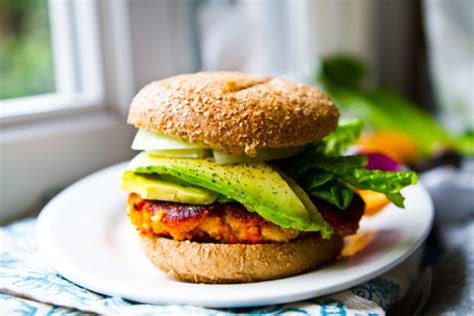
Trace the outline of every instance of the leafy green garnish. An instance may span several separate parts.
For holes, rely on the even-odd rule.
[[[360,136],[363,128],[363,122],[359,120],[355,120],[345,121],[341,122],[335,132],[332,133],[325,137],[322,142],[318,144],[318,146],[325,156],[339,156],[345,152],[351,146],[356,143]]]
[[[350,204],[352,200],[353,196],[353,190],[342,184],[335,182],[327,183],[309,192],[309,194],[319,198],[328,202],[336,206],[340,209],[346,209]]]
[[[305,189],[304,183],[311,183],[311,177],[316,178],[316,184],[321,177],[318,173],[310,172],[314,170],[322,170],[325,176],[329,173],[341,180],[357,188],[366,189],[382,193],[386,195],[388,199],[396,205],[400,207],[404,206],[404,199],[400,192],[401,189],[417,182],[417,175],[413,172],[390,172],[379,170],[369,170],[364,167],[367,161],[367,157],[363,156],[343,156],[339,157],[321,157],[305,164],[289,169],[288,173],[298,179],[304,174],[308,174],[303,179],[304,181],[302,185]],[[313,196],[315,191],[321,188],[314,185],[309,187]],[[322,185],[327,185],[327,182]]]
[[[385,194],[389,200],[393,202],[397,206],[404,207],[404,199],[400,192],[400,190],[407,186],[417,183],[418,178],[415,172],[390,172],[379,170],[369,170],[354,164],[354,157],[361,157],[359,156],[341,156],[343,157],[326,158],[315,163],[315,167],[333,173],[342,180],[358,188],[371,190]]]
[[[401,189],[417,182],[417,175],[413,172],[390,172],[379,170],[369,170],[365,168],[368,159],[365,155],[341,156],[358,138],[362,129],[362,123],[355,120],[341,123],[336,131],[319,142],[310,145],[302,152],[286,161],[284,172],[297,182],[309,194],[324,200],[342,209],[348,208],[353,196],[352,190],[347,185],[363,189],[367,189],[385,194],[389,200],[399,207],[404,207],[404,199],[400,192]]]
[[[335,179],[335,175],[334,174],[329,172],[325,172],[321,170],[317,170],[317,172],[311,172],[307,174],[299,181],[302,188],[307,192],[309,192]]]
[[[313,156],[311,159],[306,156],[300,159],[296,156],[294,162],[290,163],[288,168],[286,172],[294,179],[298,180],[309,171],[318,167],[319,164],[329,160],[337,164],[334,168],[342,167],[347,168],[363,168],[367,163],[367,157],[362,155],[358,155],[354,156],[333,157],[317,156]],[[330,169],[326,171],[335,174]],[[343,161],[340,160],[336,158],[343,158]],[[330,159],[335,158],[337,159]]]
[[[299,182],[304,191],[311,195],[324,200],[336,206],[341,209],[347,208],[352,200],[353,194],[352,189],[338,182],[335,174],[321,170],[311,170],[305,174]]]
[[[341,121],[337,129],[332,133],[327,136],[321,141],[307,145],[305,149],[300,153],[292,158],[291,162],[290,175],[296,178],[302,175],[306,171],[305,167],[308,163],[319,157],[333,156],[337,157],[346,152],[349,147],[356,143],[359,138],[363,128],[363,121],[352,119],[354,120]]]

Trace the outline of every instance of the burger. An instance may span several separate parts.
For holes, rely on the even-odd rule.
[[[131,222],[138,230],[143,250],[154,265],[178,280],[207,283],[236,283],[262,281],[292,276],[313,270],[336,259],[343,245],[343,238],[356,232],[364,210],[364,202],[357,193],[357,189],[372,190],[386,195],[395,205],[403,207],[402,188],[417,181],[413,172],[390,172],[366,169],[367,156],[343,155],[359,136],[362,126],[357,120],[338,123],[339,113],[334,103],[317,88],[271,77],[231,72],[202,72],[180,75],[150,83],[139,92],[131,104],[127,123],[139,128],[131,147],[141,151],[129,164],[122,177],[122,189],[129,191],[128,212]]]

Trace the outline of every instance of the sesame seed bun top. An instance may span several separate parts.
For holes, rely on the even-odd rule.
[[[139,128],[154,131],[181,139],[189,143],[201,143],[210,148],[236,155],[244,153],[250,156],[255,156],[260,148],[277,148],[301,145],[319,140],[337,128],[339,113],[333,102],[316,88],[268,76],[259,76],[234,72],[199,72],[201,73],[179,75],[151,83],[144,87],[132,101],[127,122]]]

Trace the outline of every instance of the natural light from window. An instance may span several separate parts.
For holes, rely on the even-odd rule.
[[[6,0],[0,2],[0,68],[3,79],[0,85],[0,99],[7,99],[55,92],[55,86],[53,58],[47,0],[29,1]]]
[[[104,87],[98,23],[98,0],[73,0],[69,1],[47,0],[2,0],[0,6],[0,69],[3,78],[0,87],[0,126],[13,126],[19,123],[34,122],[38,119],[76,114],[80,112],[95,110],[100,111],[104,109]]]

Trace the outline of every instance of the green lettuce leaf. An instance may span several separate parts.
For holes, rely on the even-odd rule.
[[[364,156],[344,156],[340,157],[329,157],[315,161],[311,165],[309,169],[316,168],[335,174],[340,179],[357,188],[366,189],[382,193],[397,206],[404,207],[404,199],[400,192],[402,188],[416,183],[418,178],[415,172],[390,172],[379,170],[369,170],[359,165],[363,160],[359,158]]]
[[[339,156],[347,151],[348,148],[353,145],[357,142],[361,134],[363,127],[363,122],[359,120],[355,120],[343,121],[341,122],[335,132],[332,133],[325,137],[320,145],[323,149],[324,156]]]
[[[305,149],[295,157],[301,160],[306,159],[312,160],[317,156],[339,156],[348,150],[348,148],[356,143],[359,138],[363,128],[363,122],[359,120],[353,119],[351,120],[341,121],[337,129],[332,133],[328,135],[320,141],[307,145]]]
[[[316,169],[309,172],[303,176],[300,182],[303,189],[311,195],[324,200],[336,206],[341,209],[346,209],[352,201],[353,195],[352,189],[338,182],[335,174],[330,172],[323,171],[323,170]]]
[[[363,127],[362,122],[357,120],[342,122],[335,132],[325,137],[322,141],[309,145],[303,152],[286,160],[283,169],[291,178],[295,179],[305,191],[342,209],[348,206],[352,199],[352,193],[347,192],[352,190],[339,183],[341,181],[358,188],[372,190],[385,194],[389,200],[399,207],[403,207],[404,199],[400,192],[403,187],[416,183],[417,177],[414,172],[390,172],[378,170],[368,170],[364,167],[367,163],[367,157],[362,155],[350,156],[341,156],[359,137]]]
[[[311,170],[318,168],[321,163],[326,165],[328,161],[335,163],[334,169],[341,168],[347,169],[364,168],[367,163],[367,156],[361,155],[357,155],[355,156],[327,157],[321,156],[313,156],[312,159],[304,156],[304,159],[295,158],[295,160],[290,163],[288,168],[286,172],[289,176],[298,181]],[[335,174],[332,170],[323,170]]]
[[[325,184],[310,191],[309,192],[310,195],[317,197],[330,203],[336,206],[340,209],[346,209],[350,204],[353,198],[353,190],[342,184],[335,182]]]
[[[320,170],[314,170],[314,171],[304,175],[301,180],[300,182],[300,186],[307,192],[309,192],[335,179],[335,175],[333,173],[327,172]]]

